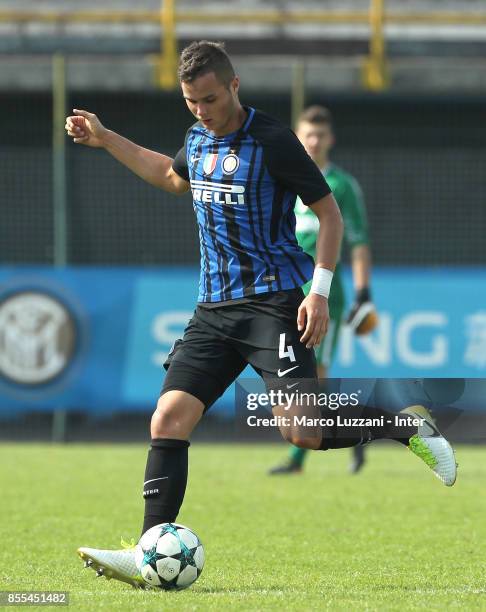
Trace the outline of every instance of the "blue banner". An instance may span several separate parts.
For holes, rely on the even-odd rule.
[[[181,336],[195,308],[199,272],[194,268],[127,268],[71,267],[65,268],[0,266],[0,410],[4,413],[25,410],[50,410],[60,408],[101,413],[122,410],[151,410],[155,405],[164,376],[163,363],[174,341]],[[445,269],[441,270],[380,268],[373,271],[373,295],[380,318],[380,325],[371,335],[357,338],[343,325],[331,374],[336,377],[390,377],[486,377],[486,268]],[[229,410],[233,403],[230,389],[215,409]],[[352,298],[350,276],[345,273],[348,296]],[[248,368],[243,376],[254,376]]]
[[[486,268],[474,268],[430,269],[398,268],[378,269],[373,272],[373,295],[380,318],[378,329],[372,334],[357,338],[347,328],[343,326],[332,375],[336,377],[384,377],[388,378],[407,377],[486,377]],[[348,295],[352,295],[348,273],[346,279]]]

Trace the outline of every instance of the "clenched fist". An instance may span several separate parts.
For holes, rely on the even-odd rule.
[[[82,144],[93,147],[104,147],[104,138],[109,131],[104,127],[95,114],[83,110],[73,109],[75,115],[67,117],[65,127],[67,134],[73,138],[73,142],[77,144]]]

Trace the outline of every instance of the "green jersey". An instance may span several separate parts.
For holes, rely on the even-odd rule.
[[[344,224],[344,239],[350,248],[364,244],[368,244],[368,232],[366,214],[362,191],[356,179],[339,167],[330,163],[323,171],[324,176],[332,191],[341,212]],[[296,234],[300,246],[315,259],[317,234],[319,230],[319,221],[313,211],[298,198],[295,206],[296,222]],[[334,275],[329,298],[329,304],[331,317],[336,318],[344,306],[344,292],[338,264]],[[306,294],[310,288],[310,282],[303,287]]]
[[[334,164],[329,164],[323,173],[331,189],[340,209],[344,224],[344,239],[350,248],[364,244],[368,244],[368,235],[366,215],[363,197],[359,184],[352,176]],[[329,367],[336,348],[345,301],[344,291],[338,263],[334,274],[329,297],[329,304],[330,322],[328,332],[322,343],[316,350],[317,362]],[[310,208],[297,199],[295,208],[296,220],[296,234],[300,246],[315,259],[317,234],[319,230],[319,220]],[[312,280],[302,288],[307,296]]]
[[[331,189],[340,209],[344,224],[344,238],[350,248],[363,244],[368,244],[368,234],[365,208],[361,189],[357,181],[349,174],[334,164],[329,164],[323,173]],[[296,230],[297,238],[300,246],[315,259],[317,234],[319,229],[319,222],[316,216],[310,208],[297,199],[295,211],[297,221]]]

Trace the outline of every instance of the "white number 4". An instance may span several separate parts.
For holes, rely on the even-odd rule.
[[[292,345],[285,346],[285,333],[281,333],[279,339],[279,358],[282,359],[288,356],[291,362],[295,362],[296,360],[293,349]]]

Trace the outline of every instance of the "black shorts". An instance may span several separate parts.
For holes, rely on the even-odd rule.
[[[175,343],[164,365],[167,371],[161,395],[170,390],[182,390],[198,398],[207,410],[249,364],[265,381],[304,378],[313,380],[317,378],[315,354],[313,349],[307,349],[300,339],[303,333],[297,329],[297,311],[305,295],[300,288],[293,290],[264,294],[242,302],[218,307],[207,307],[198,305],[181,339]]]

